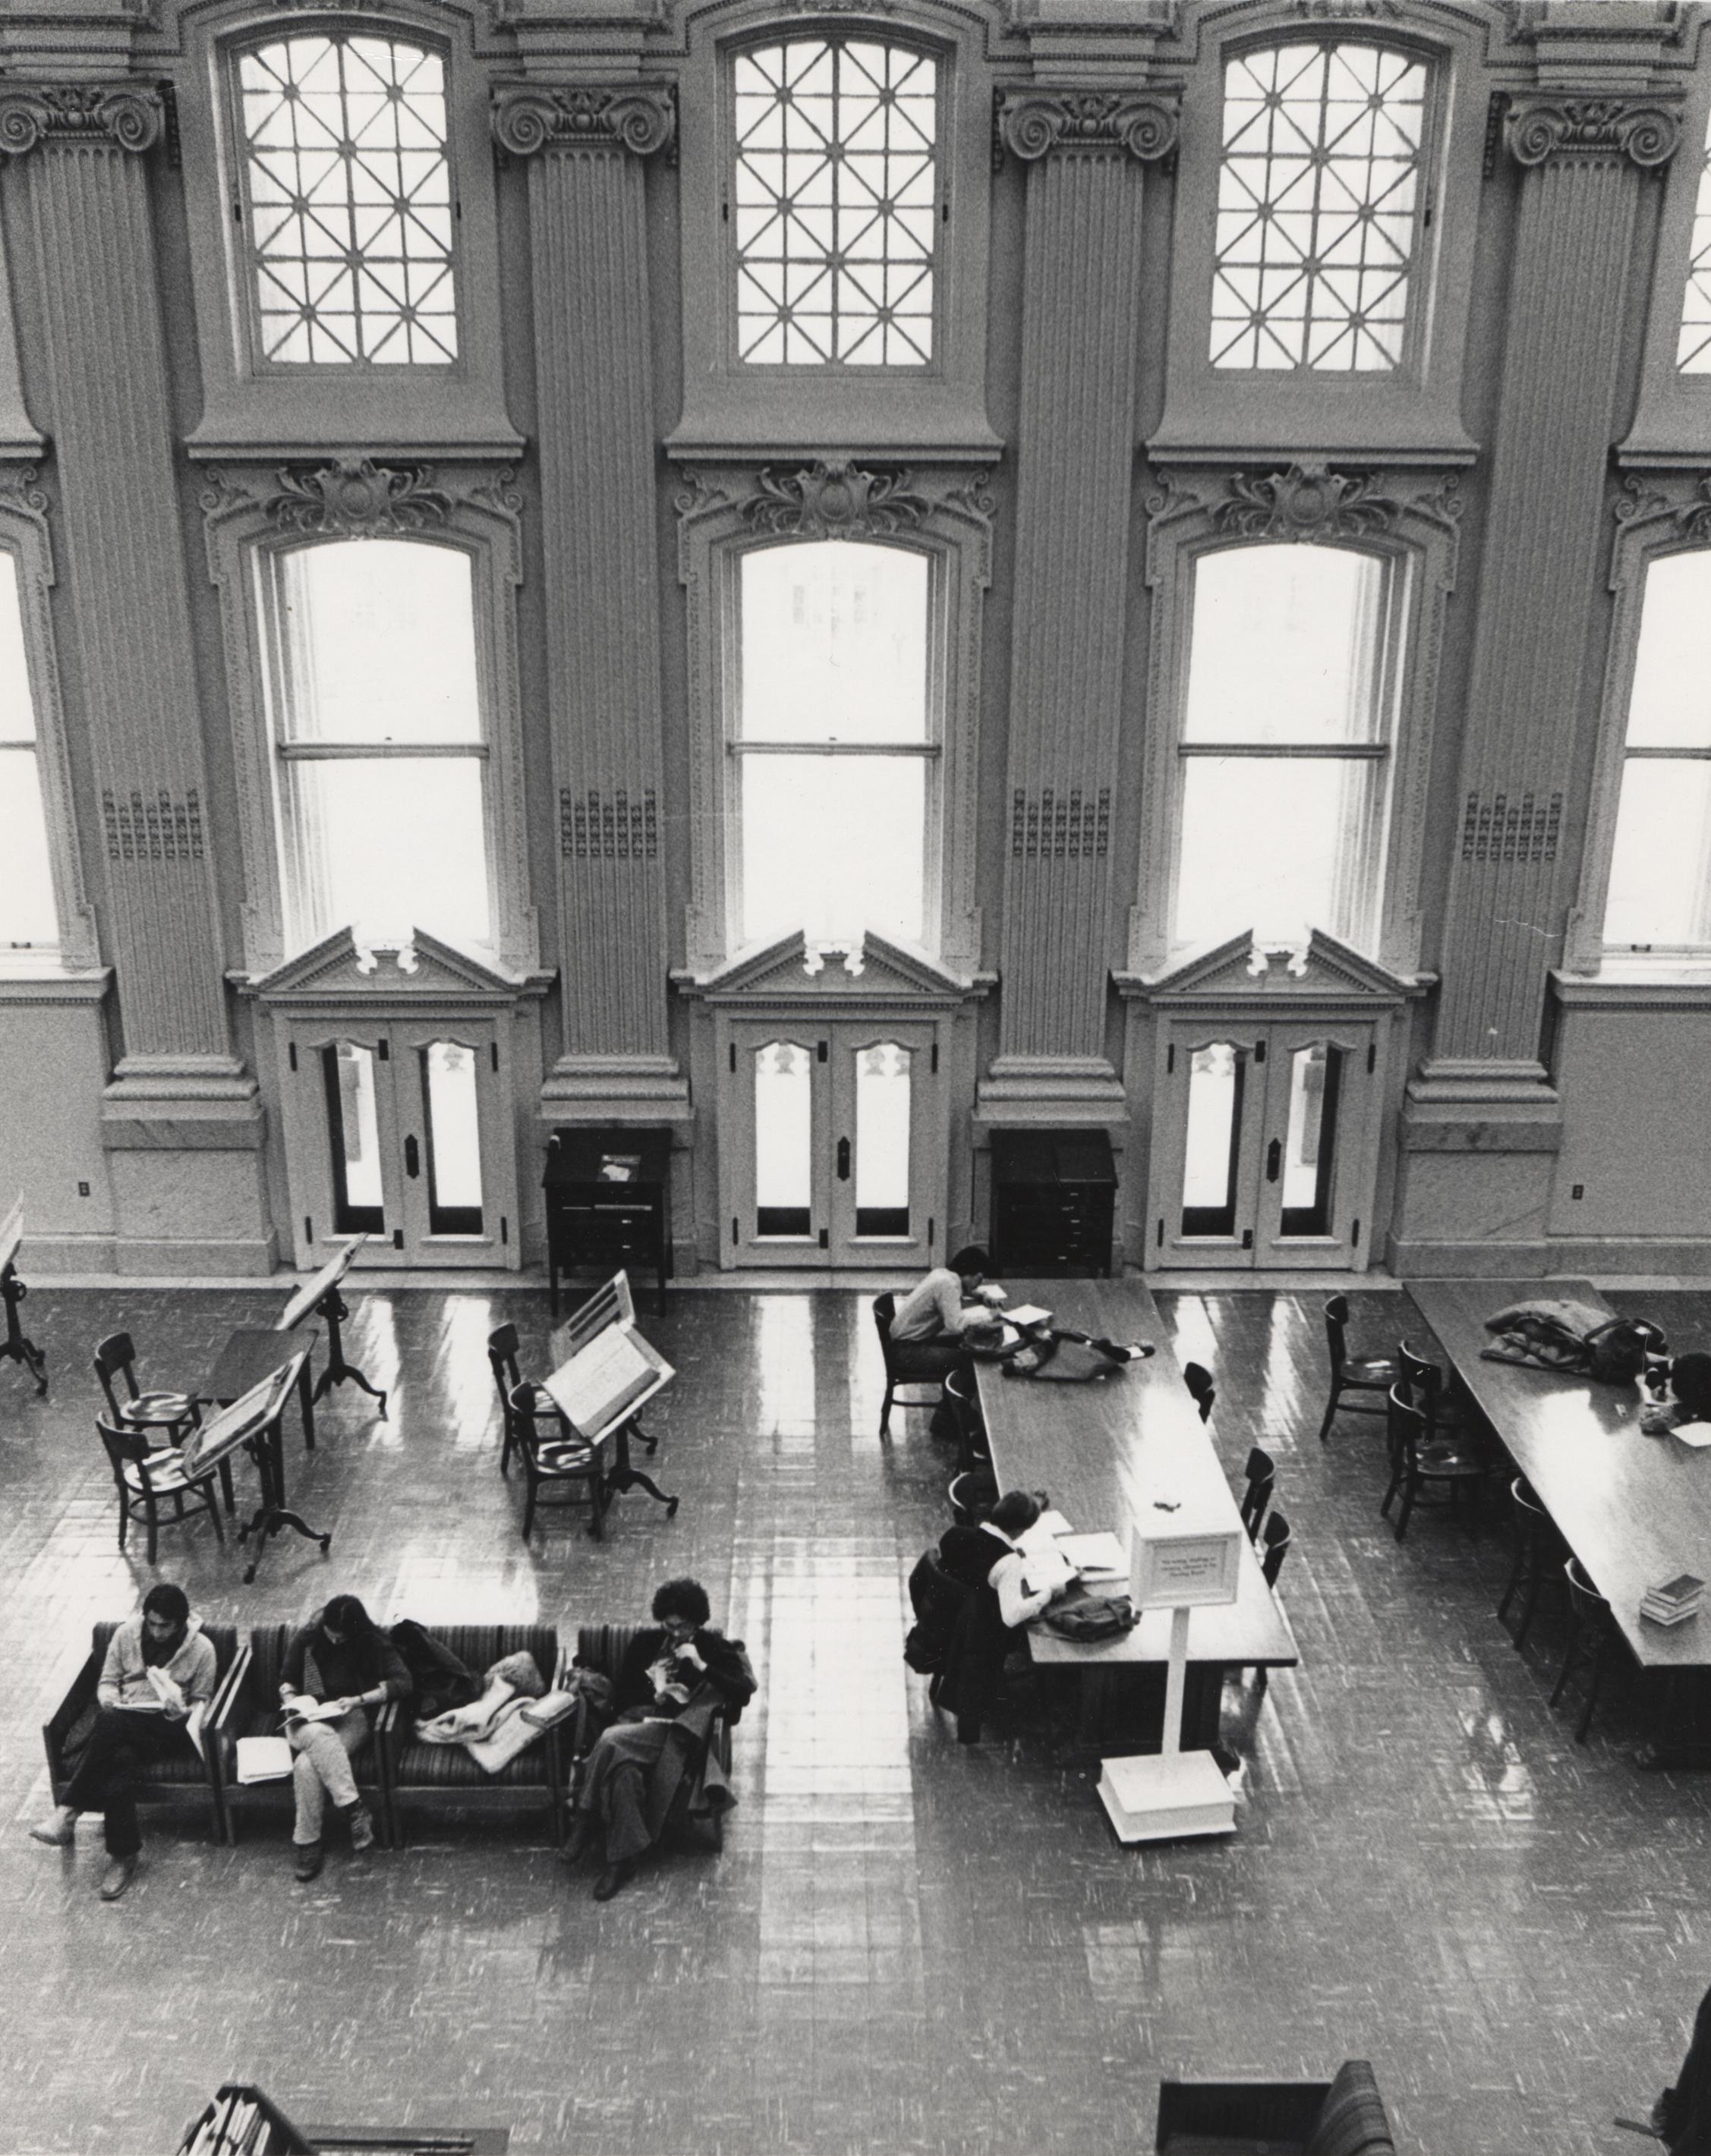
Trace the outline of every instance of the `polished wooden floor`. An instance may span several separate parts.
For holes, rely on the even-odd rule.
[[[650,2156],[781,2152],[1148,2149],[1159,2076],[1320,2076],[1348,2054],[1374,2059],[1404,2148],[1426,2156],[1577,2156],[1636,2144],[1610,2127],[1668,2079],[1711,1967],[1711,1776],[1642,1775],[1629,1762],[1640,1724],[1618,1686],[1582,1749],[1547,1702],[1562,1632],[1548,1617],[1523,1657],[1493,1620],[1508,1552],[1495,1512],[1481,1533],[1423,1512],[1400,1548],[1376,1513],[1383,1479],[1376,1424],[1350,1419],[1319,1447],[1323,1343],[1314,1296],[1249,1292],[1160,1298],[1179,1349],[1215,1373],[1219,1450],[1234,1476],[1256,1439],[1272,1450],[1295,1542],[1281,1583],[1303,1659],[1260,1697],[1231,1686],[1225,1733],[1246,1762],[1236,1839],[1125,1851],[1112,1837],[1086,1769],[1059,1762],[1027,1695],[980,1748],[958,1748],[900,1659],[908,1566],[943,1523],[947,1460],[919,1414],[897,1417],[891,1450],[875,1435],[881,1372],[866,1304],[851,1294],[680,1295],[647,1327],[681,1373],[659,1411],[659,1479],[684,1498],[675,1522],[639,1493],[620,1502],[605,1544],[550,1517],[520,1539],[521,1493],[501,1481],[484,1336],[510,1316],[537,1363],[547,1333],[544,1296],[420,1293],[359,1295],[347,1347],[393,1395],[388,1421],[348,1390],[323,1417],[316,1455],[289,1442],[293,1497],[335,1532],[331,1558],[290,1539],[270,1549],[254,1589],[202,1524],[165,1537],[159,1575],[116,1549],[114,1494],[93,1430],[92,1343],[121,1325],[135,1332],[147,1379],[183,1383],[207,1368],[229,1327],[270,1317],[277,1295],[39,1291],[25,1310],[54,1378],[49,1402],[0,1364],[0,1650],[6,1672],[0,1805],[0,2150],[162,2152],[223,2076],[254,2077],[301,2116],[504,2123],[515,2148]],[[282,1832],[213,1847],[196,1818],[152,1818],[140,1880],[117,1907],[98,1902],[99,1827],[63,1856],[27,1838],[44,1797],[38,1726],[84,1656],[92,1620],[125,1613],[154,1575],[184,1579],[207,1616],[248,1622],[295,1615],[342,1587],[388,1616],[578,1620],[633,1615],[661,1577],[697,1573],[762,1673],[762,1701],[737,1732],[737,1810],[722,1856],[674,1851],[604,1907],[528,1828],[435,1828],[359,1866],[337,1851],[314,1887],[294,1885]],[[1690,1343],[1711,1341],[1711,1295],[1617,1296]],[[1398,1296],[1355,1298],[1362,1340],[1394,1337]]]

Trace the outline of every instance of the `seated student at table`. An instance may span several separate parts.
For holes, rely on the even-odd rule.
[[[968,1351],[962,1337],[969,1328],[991,1322],[994,1312],[987,1302],[974,1299],[990,1262],[984,1248],[970,1245],[957,1250],[946,1266],[932,1268],[896,1306],[890,1336],[900,1376],[913,1380],[941,1377],[968,1364]]]
[[[1038,1617],[1077,1583],[1076,1573],[1037,1590],[1029,1588],[1027,1557],[1020,1543],[1040,1517],[1043,1501],[1035,1493],[1017,1490],[1001,1496],[986,1520],[974,1528],[953,1528],[941,1540],[940,1558],[944,1568],[971,1589],[969,1602],[949,1646],[938,1695],[939,1703],[957,1715],[958,1742],[978,1743],[983,1715],[995,1692],[1014,1631]]]
[[[1675,1357],[1667,1368],[1667,1390],[1662,1398],[1647,1402],[1642,1412],[1641,1426],[1647,1434],[1660,1435],[1683,1425],[1711,1421],[1711,1353],[1692,1352]]]
[[[723,1810],[734,1802],[706,1744],[713,1712],[722,1705],[733,1720],[757,1689],[743,1643],[709,1629],[710,1604],[699,1582],[687,1577],[665,1582],[652,1598],[653,1627],[640,1630],[624,1655],[614,1689],[613,1707],[617,1719],[595,1742],[585,1764],[572,1835],[562,1856],[573,1865],[604,1830],[604,1861],[593,1892],[595,1900],[608,1901],[633,1873],[636,1861],[656,1840],[685,1774],[706,1753],[703,1774],[712,1778],[707,1794]]]
[[[1690,2046],[1674,2085],[1664,2092],[1652,2108],[1651,2123],[1672,2156],[1711,2156],[1711,1990],[1708,1990],[1698,2009]]]
[[[373,1713],[391,1698],[405,1697],[413,1687],[400,1653],[353,1594],[332,1597],[293,1638],[287,1650],[279,1691],[283,1702],[298,1695],[339,1706],[337,1717],[312,1722],[287,1718],[285,1734],[295,1755],[295,1877],[305,1883],[318,1876],[323,1861],[322,1828],[326,1800],[349,1825],[352,1850],[360,1852],[374,1845],[373,1820],[358,1795],[351,1762],[370,1741]]]
[[[141,1841],[136,1811],[136,1790],[146,1765],[195,1751],[189,1721],[194,1709],[208,1706],[215,1687],[216,1654],[181,1586],[162,1583],[148,1590],[139,1615],[119,1625],[110,1641],[97,1687],[98,1712],[95,1727],[67,1789],[67,1801],[30,1830],[34,1839],[57,1846],[72,1843],[77,1816],[83,1810],[103,1812],[108,1863],[99,1888],[101,1899],[116,1902],[127,1890],[138,1866]]]

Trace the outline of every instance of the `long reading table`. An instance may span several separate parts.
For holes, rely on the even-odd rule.
[[[1156,1353],[1107,1378],[1078,1384],[1006,1377],[994,1363],[977,1363],[978,1390],[999,1491],[1044,1488],[1077,1533],[1111,1530],[1127,1552],[1132,1527],[1153,1516],[1154,1502],[1164,1492],[1205,1505],[1239,1527],[1239,1512],[1149,1291],[1135,1281],[1007,1281],[1012,1301],[1046,1306],[1059,1326],[1121,1342],[1150,1341]],[[1236,1602],[1192,1610],[1181,1741],[1185,1748],[1207,1748],[1216,1740],[1222,1678],[1230,1668],[1294,1666],[1299,1660],[1293,1635],[1246,1538],[1242,1537]],[[1027,1632],[1035,1662],[1103,1673],[1168,1663],[1172,1613],[1156,1609],[1124,1635],[1094,1644],[1071,1642],[1036,1625]]]

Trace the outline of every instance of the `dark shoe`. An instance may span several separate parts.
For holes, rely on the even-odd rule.
[[[111,1860],[106,1867],[98,1889],[100,1897],[105,1902],[116,1902],[126,1893],[136,1873],[139,1860],[135,1855]]]
[[[311,1843],[295,1845],[295,1861],[294,1876],[298,1881],[306,1883],[317,1878],[322,1868],[324,1856],[322,1843],[318,1840]]]
[[[593,1890],[593,1898],[598,1902],[609,1901],[634,1873],[634,1863],[629,1860],[607,1865],[602,1871]]]
[[[361,1853],[373,1847],[376,1837],[373,1819],[366,1806],[358,1803],[342,1810],[342,1815],[348,1821],[351,1848],[354,1853]]]
[[[592,1828],[583,1815],[578,1815],[573,1823],[568,1837],[558,1853],[560,1861],[568,1868],[575,1866],[587,1852],[593,1838]]]

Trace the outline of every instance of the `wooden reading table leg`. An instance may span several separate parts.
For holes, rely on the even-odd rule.
[[[336,1286],[316,1306],[317,1313],[326,1320],[328,1330],[327,1360],[311,1394],[311,1407],[337,1384],[348,1381],[378,1401],[380,1419],[386,1419],[387,1393],[372,1384],[360,1370],[346,1361],[342,1350],[341,1325],[350,1312]]]
[[[275,1415],[271,1422],[244,1442],[257,1466],[262,1501],[250,1520],[239,1528],[240,1543],[254,1537],[254,1548],[243,1578],[245,1584],[253,1584],[268,1541],[287,1527],[306,1539],[318,1542],[322,1555],[329,1551],[332,1534],[313,1528],[296,1512],[286,1508],[283,1448],[280,1417]]]
[[[6,1337],[0,1343],[0,1359],[13,1359],[22,1363],[34,1378],[39,1395],[45,1396],[49,1388],[44,1356],[22,1332],[18,1321],[18,1306],[28,1292],[25,1284],[17,1276],[14,1266],[9,1260],[0,1272],[0,1298],[3,1298],[7,1321]]]
[[[649,1438],[638,1422],[626,1423],[614,1434],[614,1464],[604,1479],[603,1507],[609,1504],[613,1497],[638,1486],[666,1507],[668,1517],[675,1517],[679,1506],[679,1497],[664,1493],[649,1476],[631,1464],[629,1443],[632,1430],[652,1452],[658,1440]]]

